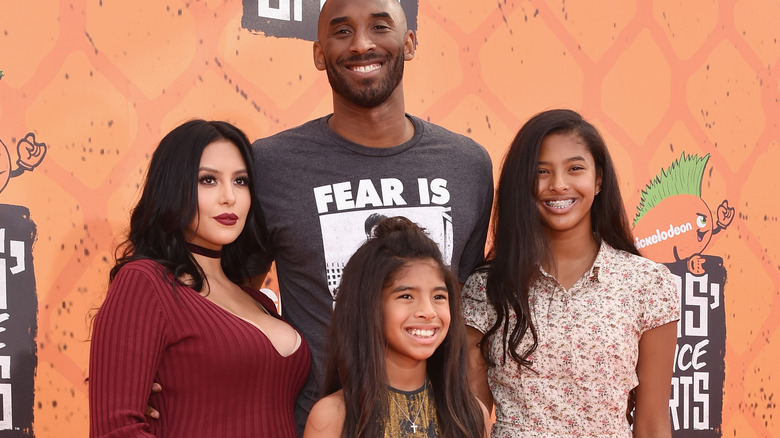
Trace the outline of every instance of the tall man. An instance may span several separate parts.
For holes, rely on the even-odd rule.
[[[301,431],[311,406],[319,397],[320,384],[325,371],[328,327],[343,266],[365,238],[376,216],[405,216],[423,226],[439,246],[462,283],[482,259],[492,200],[492,166],[488,153],[474,141],[405,113],[402,77],[405,62],[414,58],[416,42],[414,33],[408,29],[404,13],[397,0],[327,0],[318,20],[318,40],[313,45],[314,66],[327,72],[333,95],[333,113],[254,143],[257,170],[257,191],[269,232],[270,249],[276,261],[283,315],[302,332],[312,351],[313,363],[310,379],[297,401],[296,420]]]

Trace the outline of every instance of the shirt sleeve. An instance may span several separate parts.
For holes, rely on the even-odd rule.
[[[678,285],[673,274],[669,270],[666,266],[652,262],[649,262],[652,264],[649,275],[650,282],[645,289],[644,308],[643,310],[642,333],[649,330],[680,319],[680,309],[681,305]]]
[[[458,280],[463,283],[484,260],[485,246],[490,221],[491,211],[493,203],[493,193],[494,187],[492,173],[492,166],[489,155],[480,171],[483,176],[482,183],[484,190],[478,203],[471,208],[477,208],[478,212],[478,218],[474,228],[465,245],[458,268]]]
[[[466,325],[474,328],[484,334],[491,326],[488,313],[489,304],[486,295],[486,274],[482,272],[478,272],[471,275],[466,281],[462,290],[464,320]]]
[[[158,294],[161,287],[173,287],[161,277],[154,278],[155,273],[145,271],[126,265],[117,274],[110,286],[105,301],[95,316],[90,350],[89,383],[90,438],[105,437],[119,438],[128,437],[153,437],[144,413],[150,397],[151,387],[163,353],[166,318]]]

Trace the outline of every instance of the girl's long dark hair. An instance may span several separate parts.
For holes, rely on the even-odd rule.
[[[127,239],[117,248],[117,262],[110,272],[110,282],[127,262],[139,259],[150,259],[159,263],[171,273],[174,280],[184,275],[192,279],[189,286],[198,291],[202,290],[205,275],[186,246],[185,231],[198,212],[198,174],[202,152],[206,146],[217,140],[227,140],[237,147],[245,163],[249,180],[249,188],[252,200],[244,228],[235,241],[223,247],[221,262],[222,267],[229,280],[239,284],[249,277],[246,267],[248,257],[260,257],[267,264],[268,257],[263,240],[265,232],[262,214],[255,197],[253,160],[250,144],[245,134],[233,125],[220,121],[206,121],[197,119],[189,121],[175,128],[163,138],[152,156],[140,199],[132,211]]]
[[[481,344],[483,357],[490,363],[495,363],[495,358],[490,357],[487,339],[503,327],[503,362],[507,354],[521,366],[530,367],[529,355],[537,348],[537,333],[531,317],[528,290],[539,273],[539,264],[551,255],[536,203],[538,160],[542,142],[547,135],[572,133],[582,138],[594,159],[598,176],[602,177],[601,190],[595,198],[590,212],[593,231],[597,237],[617,249],[637,254],[619,188],[615,167],[602,137],[594,126],[586,121],[576,112],[565,109],[554,109],[537,114],[522,127],[514,139],[504,159],[499,179],[493,213],[492,244],[485,267],[488,276],[486,289],[487,297],[497,314],[497,322],[484,334]],[[524,351],[517,351],[522,339],[530,334],[533,343]],[[510,328],[509,309],[517,315],[517,322]]]
[[[484,421],[480,405],[470,391],[466,375],[467,354],[465,326],[463,322],[459,286],[454,274],[444,265],[439,248],[417,225],[404,217],[385,218],[377,224],[371,237],[356,251],[344,268],[329,333],[327,370],[323,387],[323,396],[343,389],[346,414],[341,437],[383,437],[383,427],[389,411],[386,381],[385,354],[387,343],[383,330],[382,291],[404,267],[416,261],[432,260],[439,266],[449,292],[450,326],[446,338],[427,361],[427,369],[433,391],[442,437],[484,437]]]

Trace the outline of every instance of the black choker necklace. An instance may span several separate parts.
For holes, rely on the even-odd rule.
[[[204,256],[210,258],[218,259],[221,258],[222,250],[213,250],[209,249],[196,245],[192,243],[187,243],[187,247],[192,253]]]

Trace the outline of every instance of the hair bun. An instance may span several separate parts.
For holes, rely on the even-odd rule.
[[[405,217],[399,216],[391,217],[384,218],[378,222],[376,224],[372,231],[372,237],[379,238],[387,237],[390,234],[396,232],[407,232],[411,231],[420,232],[424,232],[424,229]]]

